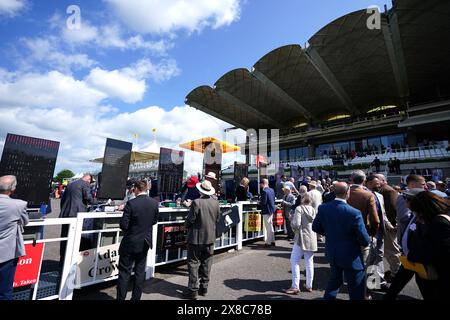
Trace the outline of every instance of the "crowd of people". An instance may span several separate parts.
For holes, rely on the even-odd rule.
[[[348,287],[350,299],[372,299],[372,290],[383,291],[387,300],[395,299],[414,275],[423,299],[449,299],[450,278],[447,271],[450,266],[450,189],[447,183],[428,181],[422,176],[413,174],[407,177],[405,187],[389,186],[386,177],[381,174],[372,174],[368,177],[362,170],[355,170],[347,181],[331,181],[331,179],[313,180],[309,177],[297,182],[282,175],[275,191],[269,188],[267,180],[262,181],[262,190],[260,203],[266,231],[265,246],[276,246],[272,222],[273,214],[276,210],[275,197],[282,199],[281,206],[286,224],[287,240],[293,240],[293,248],[291,254],[292,286],[284,291],[289,294],[296,294],[300,292],[299,283],[299,261],[305,259],[306,283],[304,291],[309,292],[313,291],[314,263],[314,254],[317,250],[317,241],[324,241],[326,254],[331,268],[330,278],[324,295],[324,299],[335,299],[345,277]],[[384,261],[389,265],[385,271]]]

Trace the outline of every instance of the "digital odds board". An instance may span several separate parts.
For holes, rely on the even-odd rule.
[[[132,143],[112,139],[108,138],[106,144],[102,169],[101,179],[97,196],[98,199],[106,199],[119,200],[124,199],[126,191],[126,183],[128,178],[132,147]]]
[[[51,182],[54,174],[55,166],[60,144],[59,142],[8,133],[6,139],[0,163],[0,176],[9,175],[14,175],[17,179],[17,188],[14,197],[28,202],[28,208],[39,208],[42,203],[48,204],[51,190]]]
[[[159,193],[177,193],[180,191],[183,177],[184,165],[184,152],[170,149],[166,148],[160,148],[160,154],[158,172],[158,189]]]

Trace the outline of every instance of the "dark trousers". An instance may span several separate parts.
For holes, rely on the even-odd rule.
[[[2,263],[0,263],[0,300],[13,300],[13,289],[14,277],[18,261],[18,258],[12,259]]]
[[[365,297],[366,282],[365,284],[366,275],[365,270],[345,269],[341,267],[331,265],[330,276],[324,297],[325,300],[335,300],[339,290],[343,283],[343,277],[344,275],[347,282],[350,300],[363,300]]]
[[[188,244],[187,260],[189,275],[189,279],[188,286],[189,290],[197,292],[199,289],[199,279],[200,281],[200,286],[206,289],[208,288],[210,272],[212,266],[214,250],[214,244],[206,245],[196,245]]]
[[[395,300],[403,289],[415,275],[416,277],[416,282],[424,300],[432,300],[437,298],[438,286],[438,281],[431,281],[422,279],[414,272],[410,270],[405,269],[402,264],[399,269],[390,286],[385,296],[384,295],[384,300]]]
[[[142,295],[144,280],[145,282],[145,269],[148,251],[149,247],[146,245],[143,252],[138,253],[134,253],[120,252],[119,267],[119,272],[117,290],[117,300],[125,300],[130,279],[133,268],[133,262],[134,264],[134,273],[135,277],[133,285],[132,295],[131,300],[140,300]]]
[[[284,215],[284,218],[286,222],[286,229],[288,238],[292,239],[296,236],[295,235],[293,231],[291,226],[291,222],[289,218],[289,213],[288,213]]]

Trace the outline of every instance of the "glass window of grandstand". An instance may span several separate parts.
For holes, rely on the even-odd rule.
[[[319,158],[333,158],[337,159],[341,158],[345,158],[349,157],[350,153],[355,147],[355,142],[353,141],[347,141],[345,142],[340,142],[332,144],[327,144],[319,145],[316,149],[316,157]]]
[[[324,144],[316,146],[316,158],[323,158],[343,159],[353,158],[356,156],[364,156],[384,152],[388,150],[400,150],[405,148],[406,142],[406,134],[397,134],[399,135],[382,136],[356,140],[352,141],[339,142],[331,144]]]
[[[289,162],[305,160],[308,158],[308,147],[296,147],[298,148],[293,148],[280,150],[280,161],[285,162],[291,161]]]

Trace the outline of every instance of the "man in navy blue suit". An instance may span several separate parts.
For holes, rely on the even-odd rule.
[[[329,300],[335,300],[343,281],[344,274],[348,285],[349,296],[351,300],[363,300],[365,296],[366,283],[365,282],[366,276],[363,258],[361,252],[361,247],[367,247],[369,243],[369,236],[366,230],[361,212],[347,204],[346,201],[350,194],[350,187],[344,182],[338,182],[335,186],[335,191],[336,199],[319,207],[318,213],[313,223],[313,231],[326,237],[326,256],[330,262],[331,272],[327,288],[325,292],[324,299]]]
[[[265,245],[268,247],[275,246],[275,238],[273,224],[273,215],[276,211],[275,202],[275,195],[274,190],[269,187],[269,183],[267,179],[263,179],[260,183],[261,191],[260,204],[261,212],[266,230]]]

